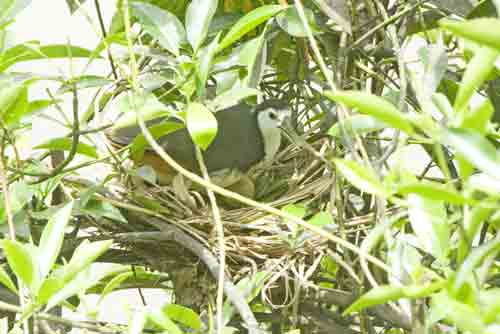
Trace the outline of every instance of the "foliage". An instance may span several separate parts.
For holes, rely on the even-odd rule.
[[[234,0],[118,1],[110,26],[95,22],[103,37],[94,50],[68,44],[41,45],[37,40],[9,46],[3,42],[13,20],[31,1],[9,0],[0,2],[0,224],[4,237],[0,243],[5,260],[0,269],[0,282],[14,301],[0,304],[0,310],[20,313],[19,324],[32,317],[83,327],[87,323],[72,322],[46,314],[58,306],[73,308],[86,293],[100,293],[100,302],[116,289],[146,286],[171,287],[176,300],[160,308],[136,307],[127,328],[97,325],[91,329],[103,331],[190,333],[247,331],[258,334],[255,319],[268,332],[394,332],[490,334],[500,332],[500,1],[403,1],[290,1]],[[219,129],[214,113],[243,101],[249,104],[278,97],[291,107],[294,132],[283,146],[283,157],[254,173],[259,201],[248,207],[233,209],[238,196],[222,204],[228,261],[225,269],[238,283],[227,277],[223,286],[227,298],[223,309],[213,309],[214,290],[204,279],[214,273],[220,248],[212,241],[212,215],[205,204],[193,211],[166,192],[159,195],[150,188],[127,188],[129,175],[153,183],[162,176],[145,167],[123,168],[126,157],[139,162],[154,141],[185,126],[194,143],[202,150],[209,148]],[[51,59],[72,62],[78,58],[90,65],[98,60],[108,62],[111,75],[78,74],[47,76],[43,70],[23,73],[14,69],[18,63]],[[52,115],[60,110],[67,133],[35,146],[27,159],[18,152],[38,115]],[[140,132],[129,146],[113,152],[103,145],[101,133],[139,123],[137,115],[147,122],[151,136]],[[93,181],[74,177],[74,172],[99,163],[116,170]],[[99,2],[66,1],[74,15],[91,8],[100,14]],[[59,87],[44,99],[31,99],[29,91],[48,82]],[[102,125],[102,116],[119,112],[120,120]],[[85,106],[80,102],[82,91],[93,93],[93,101]],[[186,261],[196,262],[193,276],[189,276]],[[223,328],[216,328],[216,313],[222,312]],[[111,181],[121,180],[125,191],[117,191]],[[114,48],[126,48],[126,55],[120,57]],[[270,202],[282,211],[275,212],[263,203]],[[196,193],[203,204],[204,192]]]

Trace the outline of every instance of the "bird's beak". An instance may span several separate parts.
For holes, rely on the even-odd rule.
[[[293,134],[295,133],[295,130],[292,124],[291,113],[289,110],[285,112],[281,112],[280,114],[282,118],[280,121],[280,125],[279,127],[282,132],[290,139],[293,138]]]

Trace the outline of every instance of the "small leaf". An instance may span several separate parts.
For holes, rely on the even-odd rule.
[[[406,183],[401,185],[397,188],[398,193],[405,195],[412,193],[433,200],[441,200],[453,204],[457,204],[459,205],[469,203],[473,203],[473,201],[465,197],[454,189],[445,185],[436,182],[426,181],[421,181],[417,182]]]
[[[79,208],[82,213],[91,215],[94,217],[99,218],[103,217],[119,222],[123,223],[127,223],[127,221],[118,209],[110,203],[95,199],[89,199],[83,208]]]
[[[347,180],[360,190],[372,194],[387,197],[389,194],[372,170],[360,165],[354,161],[350,160],[335,159],[334,161],[337,168]]]
[[[16,241],[4,239],[1,245],[5,253],[8,262],[10,267],[16,275],[18,277],[28,286],[33,289],[38,281],[38,270],[37,265],[35,261],[34,254],[29,250],[27,246]]]
[[[322,11],[344,30],[346,33],[351,34],[352,32],[352,27],[350,13],[350,4],[345,0],[314,0],[314,1]]]
[[[217,121],[214,115],[202,104],[193,102],[188,105],[187,110],[186,122],[188,130],[195,144],[199,146],[202,150],[206,150],[209,146],[215,137],[217,133]]]
[[[27,61],[44,59],[65,58],[88,58],[92,53],[90,50],[70,45],[59,44],[40,46],[38,42],[27,42],[16,46],[15,46],[5,51],[2,58],[0,58],[0,72],[3,72],[11,66],[16,63]]]
[[[243,87],[235,87],[215,97],[215,99],[210,103],[210,107],[215,110],[225,109],[234,105],[238,103],[243,99],[247,98],[251,96],[255,96],[260,94],[259,90],[253,88]]]
[[[359,91],[338,91],[334,93],[328,91],[324,93],[326,97],[336,102],[342,103],[349,107],[357,108],[360,113],[367,114],[372,116],[384,122],[397,129],[399,129],[411,134],[414,132],[411,124],[407,117],[403,114],[390,102],[380,97],[367,93]]]
[[[462,81],[455,100],[454,106],[457,111],[463,111],[468,105],[470,99],[473,94],[486,80],[491,72],[495,67],[495,62],[500,54],[500,52],[487,47],[483,47],[478,49],[478,50],[472,59],[469,63],[462,79]]]
[[[347,308],[343,313],[345,315],[362,310],[371,306],[382,304],[390,301],[397,300],[404,297],[404,292],[403,288],[399,286],[387,285],[383,285],[372,289],[368,292],[363,295]]]
[[[269,277],[269,273],[263,271],[259,271],[252,276],[241,279],[236,285],[236,287],[240,293],[244,296],[245,300],[248,302],[252,301],[260,292],[264,286],[265,280]],[[223,313],[223,321],[224,325],[227,325],[233,316],[235,314],[236,310],[233,304],[227,300],[224,302]]]
[[[99,297],[99,301],[102,302],[102,301],[105,297],[106,296],[113,291],[118,287],[126,280],[134,275],[134,273],[129,271],[130,272],[127,272],[121,273],[112,278],[106,285],[101,292]]]
[[[388,124],[381,121],[374,117],[369,115],[355,114],[344,120],[337,122],[328,132],[330,136],[337,137],[342,137],[342,133],[341,129],[343,124],[345,130],[349,133],[354,133],[360,135],[376,131],[382,130],[388,127]]]
[[[420,100],[429,100],[436,91],[446,71],[448,62],[447,51],[442,45],[430,45],[419,50],[419,51],[424,67],[423,77],[421,79],[421,93]]]
[[[105,77],[94,75],[84,75],[75,77],[70,80],[59,88],[58,93],[60,94],[72,91],[74,85],[79,90],[87,88],[91,88],[100,87],[111,84],[113,81]]]
[[[460,128],[467,129],[474,131],[482,135],[487,134],[488,130],[489,122],[495,110],[491,102],[487,98],[481,105],[473,109],[468,111],[464,114],[462,119],[460,123]]]
[[[439,20],[439,25],[445,29],[448,30],[457,35],[464,38],[469,39],[480,44],[496,49],[500,51],[500,34],[497,33],[500,31],[500,19],[494,18],[480,18],[464,21],[460,21],[448,19]]]
[[[73,143],[72,138],[64,137],[62,138],[55,138],[34,147],[34,149],[44,149],[60,151],[71,151]],[[95,147],[81,142],[79,142],[77,146],[77,153],[93,158],[97,159],[99,157],[97,151]]]
[[[332,217],[328,212],[322,211],[313,216],[312,218],[308,220],[308,223],[315,226],[321,227],[329,225],[331,226],[334,223]]]
[[[15,18],[15,16],[29,5],[30,5],[32,1],[30,0],[4,0],[0,1],[0,25],[7,21],[11,20],[11,19]]]
[[[147,316],[148,315],[145,309],[144,309],[134,312],[134,313],[130,322],[128,326],[127,334],[142,334],[145,327],[146,326]]]
[[[193,49],[196,52],[206,38],[210,24],[217,8],[218,0],[193,0],[188,6],[186,13],[186,28],[187,38]]]
[[[450,230],[445,207],[443,201],[433,200],[411,193],[408,197],[409,209],[408,207],[409,220],[415,235],[418,239],[422,248],[443,263],[446,263],[447,258],[450,246]]]
[[[266,5],[257,8],[248,13],[237,22],[230,30],[225,36],[219,45],[217,51],[221,51],[237,41],[244,35],[256,27],[275,15],[281,11],[284,7],[277,5]]]
[[[55,213],[49,220],[43,231],[40,239],[39,248],[38,260],[41,272],[41,277],[45,277],[51,270],[58,256],[63,243],[65,233],[65,229],[69,222],[71,215],[73,206],[73,202],[70,202]]]
[[[181,324],[191,328],[199,332],[202,328],[202,322],[198,314],[191,309],[181,305],[172,304],[168,304],[162,308],[163,313],[164,313],[171,319]]]
[[[204,51],[200,58],[198,69],[199,84],[204,90],[206,86],[206,82],[209,76],[210,71],[212,67],[213,59],[215,55],[216,49],[218,45],[220,35],[217,35],[212,42],[202,51]]]
[[[17,289],[14,283],[3,267],[4,266],[0,266],[0,283],[12,291],[12,292],[17,293]]]
[[[452,147],[455,151],[459,153],[469,162],[479,169],[493,177],[498,178],[500,174],[500,158],[494,146],[490,142],[480,135],[469,130],[457,129],[448,129],[443,131],[443,135],[442,139],[444,143]]]
[[[110,248],[113,242],[112,240],[105,240],[93,242],[89,242],[87,239],[76,248],[74,253],[71,259],[68,264],[63,267],[59,277],[65,282],[68,282],[75,278],[77,275],[85,270],[100,256]]]
[[[72,14],[78,10],[80,6],[84,4],[87,1],[85,0],[66,0],[66,3],[69,9],[71,14]]]
[[[112,128],[114,137],[115,136],[135,137],[141,130],[137,129],[138,125],[136,110],[141,113],[145,121],[153,120],[154,119],[171,115],[171,109],[159,101],[157,97],[153,94],[149,93],[150,94],[145,94],[121,95],[116,103],[116,109],[121,111],[123,114],[113,126]],[[129,129],[131,126],[134,130],[133,135],[129,135]],[[123,133],[121,132],[123,128]]]
[[[23,85],[17,96],[13,102],[8,109],[1,110],[0,106],[0,115],[2,114],[3,122],[7,125],[16,125],[20,122],[22,118],[29,114],[30,108],[29,110],[28,95],[28,89],[27,85]]]
[[[475,270],[487,257],[491,256],[495,256],[500,250],[500,239],[496,238],[491,240],[472,250],[463,263],[460,267],[457,273],[453,283],[452,290],[457,293],[462,287],[465,282],[473,275]]]
[[[481,316],[478,311],[474,308],[450,297],[445,291],[441,293],[437,294],[431,299],[431,312],[437,312],[443,316],[453,324],[457,326],[457,328],[464,332],[475,333],[484,333],[484,325],[482,321]]]
[[[145,30],[158,41],[160,45],[178,57],[180,45],[185,39],[186,33],[182,24],[175,15],[163,9],[148,3],[140,2],[132,2],[130,5],[133,10],[133,15],[137,17],[142,24]]]
[[[158,139],[185,127],[184,123],[178,122],[166,121],[159,124],[154,125],[148,128],[150,132],[155,139]],[[134,161],[141,161],[145,150],[148,145],[147,141],[142,133],[133,140],[131,147],[131,156]]]
[[[304,25],[295,6],[290,6],[275,17],[280,27],[290,35],[296,37],[306,37],[307,35]],[[314,14],[312,10],[308,8],[304,8],[308,24],[314,34],[321,33],[320,29],[317,25],[315,19]]]
[[[170,334],[183,334],[183,333],[174,322],[168,316],[165,312],[159,311],[153,311],[148,313],[148,317],[151,321],[162,329],[166,331]]]
[[[46,279],[45,279],[42,284],[38,292],[37,298],[37,302],[41,304],[46,304],[50,299],[51,298],[64,287],[64,282],[61,280],[54,277],[50,277]]]

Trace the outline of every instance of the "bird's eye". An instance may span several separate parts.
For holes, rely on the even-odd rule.
[[[273,120],[277,120],[278,118],[277,114],[274,112],[270,112],[269,115],[270,119]]]

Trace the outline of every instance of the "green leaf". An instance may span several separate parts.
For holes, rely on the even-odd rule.
[[[383,285],[374,288],[368,292],[363,295],[347,308],[343,313],[345,315],[362,310],[366,308],[402,298],[405,296],[404,289],[400,286],[387,285]]]
[[[280,27],[290,35],[296,37],[306,37],[307,35],[304,25],[295,6],[290,6],[275,17]],[[304,8],[306,16],[307,22],[313,34],[322,33],[316,22],[313,11],[308,8]]]
[[[264,286],[265,280],[269,277],[269,273],[263,271],[259,271],[252,276],[241,279],[236,285],[236,287],[240,293],[244,296],[245,300],[249,303],[258,295]],[[223,312],[223,321],[224,325],[227,325],[235,313],[236,311],[233,304],[229,301],[227,299],[224,303]]]
[[[118,287],[126,280],[129,278],[134,276],[133,272],[130,271],[128,272],[121,273],[112,278],[106,285],[101,292],[99,297],[99,301],[102,302],[102,301],[107,295],[113,291]]]
[[[4,239],[1,244],[6,256],[10,267],[16,275],[18,277],[29,287],[33,290],[38,281],[38,267],[33,253],[28,248],[28,246],[12,240]]]
[[[476,268],[488,257],[493,256],[499,252],[500,252],[500,238],[495,239],[491,240],[472,250],[463,263],[460,267],[455,277],[453,284],[452,289],[455,293],[459,291],[462,287],[465,282],[473,275]]]
[[[346,309],[343,314],[345,315],[362,310],[369,307],[386,303],[391,301],[395,301],[402,298],[413,298],[411,299],[427,297],[432,294],[437,290],[442,289],[447,281],[441,281],[439,282],[435,282],[424,285],[394,286],[396,285],[384,285],[376,287],[363,295]]]
[[[100,256],[110,248],[114,240],[105,240],[94,242],[89,242],[87,239],[79,245],[76,249],[71,259],[68,264],[63,267],[59,277],[61,277],[64,282],[68,282],[75,278],[77,275],[85,270]]]
[[[17,125],[21,120],[24,116],[28,115],[30,110],[28,100],[28,89],[27,85],[23,85],[22,89],[19,92],[19,94],[16,99],[5,112],[0,112],[0,114],[3,114],[3,122],[7,125]]]
[[[0,59],[0,72],[3,72],[14,64],[25,61],[60,58],[88,58],[92,53],[90,50],[76,46],[61,44],[57,44],[41,46],[38,42],[27,42],[16,46],[15,46],[7,50]]]
[[[70,80],[64,84],[59,88],[58,93],[60,94],[72,91],[74,84],[78,90],[87,88],[91,88],[100,87],[111,84],[113,81],[107,78],[102,76],[92,75],[84,75],[75,77]]]
[[[456,35],[473,41],[486,46],[496,49],[500,51],[500,34],[497,33],[500,31],[500,19],[494,18],[480,18],[464,21],[460,21],[448,19],[439,20],[439,25],[445,29],[450,31]]]
[[[119,222],[123,223],[127,223],[126,219],[117,208],[110,203],[106,202],[96,199],[89,199],[85,205],[85,206],[80,208],[80,211],[85,214],[91,215],[94,217],[99,218],[103,217]]]
[[[460,123],[460,128],[467,129],[474,131],[484,136],[488,131],[489,122],[495,110],[492,104],[489,100],[485,100],[481,105],[473,109],[468,111],[464,114]]]
[[[182,24],[175,15],[163,9],[148,3],[140,2],[133,2],[129,5],[131,6],[133,15],[141,22],[145,30],[160,42],[160,45],[175,55],[179,57],[179,50],[180,46],[185,40],[186,33]]]
[[[308,223],[316,226],[321,227],[329,225],[331,226],[334,223],[331,215],[325,211],[321,211],[313,216],[312,218],[308,220]]]
[[[198,74],[200,88],[201,86],[203,90],[205,89],[207,80],[212,67],[213,61],[218,44],[220,35],[217,35],[207,47],[203,49],[203,52],[200,58],[198,69]]]
[[[236,23],[225,36],[219,45],[217,52],[221,51],[231,45],[237,41],[244,35],[272,17],[285,8],[279,5],[266,5],[257,8],[248,13],[240,19]]]
[[[333,101],[345,104],[347,106],[353,108],[357,108],[360,113],[367,114],[372,116],[382,121],[395,128],[406,132],[410,134],[414,132],[411,124],[407,117],[403,114],[390,102],[380,97],[367,93],[359,91],[342,91],[332,92],[328,91],[323,94]]]
[[[153,311],[148,313],[148,317],[151,321],[162,329],[166,331],[170,334],[183,334],[183,333],[174,322],[168,316],[165,312],[159,311]]]
[[[472,204],[474,201],[463,196],[464,195],[457,191],[453,188],[436,182],[426,181],[419,181],[417,182],[405,183],[397,187],[397,192],[403,195],[407,195],[411,193],[433,200],[439,200],[458,205],[465,204]]]
[[[442,45],[430,45],[419,50],[420,57],[424,66],[424,72],[422,77],[420,80],[420,90],[419,99],[424,102],[431,99],[432,96],[436,91],[446,71],[448,62],[447,51]]]
[[[0,283],[6,287],[10,290],[15,293],[17,293],[17,289],[13,281],[12,281],[10,277],[5,270],[3,266],[0,266]]]
[[[185,127],[184,123],[178,122],[168,121],[148,127],[148,129],[154,138],[158,139],[169,134]],[[144,154],[145,149],[149,145],[146,139],[142,133],[133,140],[131,147],[131,156],[134,161],[141,161]]]
[[[235,87],[215,97],[213,101],[210,102],[210,107],[215,110],[225,109],[236,104],[243,99],[247,98],[251,96],[255,96],[260,94],[260,91],[256,89],[247,87]]]
[[[65,233],[65,229],[69,222],[71,216],[73,205],[72,201],[57,211],[49,220],[42,233],[39,244],[38,262],[40,266],[41,276],[44,277],[50,272],[58,256],[64,240]]]
[[[9,190],[10,190],[11,208],[13,215],[19,211],[30,201],[34,194],[34,189],[25,182],[21,181],[18,181],[10,185]],[[5,213],[3,191],[0,194],[0,224],[5,223]]]
[[[116,103],[116,108],[122,112],[123,114],[113,126],[112,129],[117,135],[121,135],[118,131],[121,129],[132,127],[136,129],[138,125],[136,110],[142,114],[145,121],[147,121],[162,117],[171,115],[171,109],[160,102],[154,94],[149,93],[144,95],[138,94],[130,95],[121,95]],[[127,133],[125,136],[130,137]]]
[[[44,149],[62,151],[71,151],[73,143],[72,138],[64,137],[59,138],[55,138],[34,147],[34,149]],[[95,147],[81,142],[79,142],[77,146],[77,153],[93,158],[97,159],[99,157],[97,151]]]
[[[193,102],[188,105],[187,110],[186,122],[188,130],[195,144],[199,146],[202,150],[206,150],[209,146],[215,137],[217,133],[217,121],[214,115],[203,105],[199,103]]]
[[[478,311],[478,310],[466,304],[460,302],[450,297],[445,291],[434,296],[431,300],[431,312],[437,312],[464,332],[475,333],[483,333],[484,328],[484,324]]]
[[[344,120],[337,122],[328,132],[330,136],[337,137],[342,137],[342,124],[348,133],[354,133],[360,135],[376,131],[382,130],[388,127],[388,124],[383,122],[372,116],[368,115],[355,114]]]
[[[144,329],[145,328],[148,314],[145,309],[144,309],[134,312],[134,313],[128,325],[128,328],[127,333],[130,334],[142,334]]]
[[[206,38],[210,24],[217,8],[218,0],[193,0],[188,6],[186,13],[186,30],[187,38],[196,54],[196,52]]]
[[[266,35],[267,29],[265,29],[260,36],[251,40],[246,42],[240,54],[240,62],[246,65],[247,69],[246,86],[253,88],[257,88],[263,73],[267,57],[267,52]]]
[[[95,286],[104,278],[116,272],[117,268],[121,265],[111,264],[107,263],[104,267],[102,263],[93,263],[84,267],[74,276],[69,281],[64,279],[63,273],[65,273],[67,268],[65,268],[67,265],[57,270],[49,279],[53,281],[51,285],[56,289],[58,282],[63,282],[61,288],[56,292],[51,294],[50,298],[46,306],[46,310],[50,310],[51,308],[72,296],[78,294],[83,294],[89,289]]]
[[[0,1],[0,24],[4,24],[3,23],[12,19],[32,2],[31,0],[4,0]]]
[[[78,10],[80,6],[84,4],[87,1],[85,0],[66,0],[66,3],[69,9],[71,14],[72,14]]]
[[[443,131],[442,138],[443,142],[451,147],[477,168],[495,178],[498,178],[500,174],[500,160],[499,155],[494,146],[490,142],[480,135],[469,130],[457,129],[448,129]]]
[[[455,100],[454,107],[459,112],[464,110],[468,105],[470,99],[473,94],[486,80],[491,72],[495,67],[495,62],[500,54],[500,51],[485,47],[483,47],[478,49],[475,55],[469,63],[462,79],[462,81]]]
[[[445,263],[447,258],[450,246],[450,231],[445,207],[443,201],[433,200],[411,193],[408,197],[408,207],[409,220],[415,235],[418,239],[422,248],[427,252],[437,258],[440,262]]]
[[[173,304],[168,304],[162,308],[163,313],[167,315],[171,319],[181,324],[191,328],[199,332],[202,328],[202,322],[198,314],[191,309],[181,305]]]
[[[350,160],[340,159],[335,159],[334,161],[337,168],[347,180],[361,191],[380,196],[387,197],[389,193],[372,170],[360,165],[354,161]]]
[[[60,279],[54,277],[50,277],[46,279],[45,279],[42,284],[38,292],[37,298],[37,302],[41,304],[45,304],[46,303],[58,292],[62,289],[64,288],[64,282]]]

